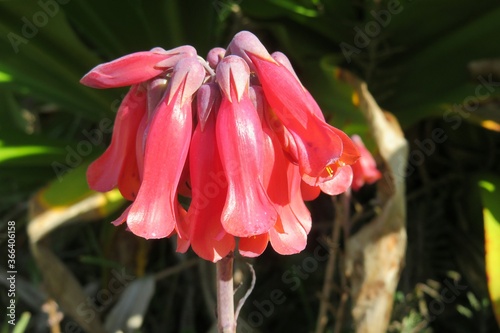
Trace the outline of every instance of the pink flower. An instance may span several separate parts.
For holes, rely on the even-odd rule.
[[[372,184],[379,180],[382,176],[380,172],[377,168],[376,163],[372,155],[366,148],[361,138],[357,135],[353,135],[351,138],[358,148],[361,155],[357,162],[355,162],[352,166],[353,175],[352,188],[354,191],[358,191],[364,184]]]
[[[150,51],[142,52],[137,52],[98,66],[84,76],[80,82],[85,85],[96,88],[109,88],[127,86],[144,82],[160,75],[174,66],[179,60],[183,58],[196,56],[196,50],[190,46],[182,46],[165,52],[162,48],[155,48]]]
[[[138,192],[140,183],[138,166],[135,156],[136,146],[136,137],[141,120],[146,112],[146,99],[147,95],[145,89],[139,85],[134,85],[125,97],[120,106],[116,116],[114,128],[111,143],[105,152],[95,161],[90,165],[87,171],[87,178],[90,187],[95,190],[105,192],[118,187],[122,195],[129,200],[134,200]]]
[[[303,201],[318,195],[320,190],[333,195],[345,191],[351,184],[353,173],[351,167],[360,155],[355,145],[343,132],[326,123],[319,107],[298,79],[288,59],[281,52],[270,55],[257,38],[249,32],[239,32],[226,49],[216,48],[209,52],[206,61],[196,55],[196,51],[188,45],[168,51],[157,48],[147,52],[138,52],[96,67],[82,79],[82,83],[99,88],[133,85],[118,112],[110,148],[87,170],[90,188],[102,191],[117,187],[132,203],[114,224],[126,223],[131,232],[145,238],[161,238],[178,234],[178,251],[185,251],[189,244],[200,257],[215,262],[237,248],[243,256],[254,257],[260,255],[269,243],[280,254],[298,253],[304,249],[311,226],[311,216]],[[179,195],[190,197],[192,201],[186,211],[179,203]]]

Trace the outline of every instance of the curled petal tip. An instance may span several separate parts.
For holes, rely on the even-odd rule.
[[[97,66],[84,76],[79,82],[83,84],[95,88],[107,88],[127,86],[146,81],[162,73],[166,70],[174,66],[180,59],[187,58],[191,58],[196,56],[196,50],[191,46],[183,46],[167,51],[158,47],[154,48],[150,51],[146,51],[136,52]]]
[[[167,51],[160,47],[155,47],[151,49],[150,52],[161,54],[164,54],[168,52],[169,51]]]
[[[175,94],[181,89],[181,105],[196,92],[202,84],[206,73],[202,64],[195,58],[185,58],[180,60],[175,66],[173,72],[172,77],[169,83],[168,103],[170,103]]]
[[[323,192],[330,195],[337,195],[342,193],[346,191],[350,187],[353,180],[353,171],[350,165],[346,165],[338,168],[335,173],[332,179],[318,185]]]
[[[216,106],[220,101],[220,91],[215,83],[208,83],[202,85],[197,92],[197,107],[198,119],[200,123],[202,132],[204,130],[206,123],[211,112]]]
[[[226,52],[226,50],[220,47],[217,47],[210,50],[207,55],[207,63],[208,61],[210,67],[214,69],[216,68],[219,62],[223,59]]]
[[[265,109],[267,107],[262,87],[258,86],[250,86],[249,91],[249,97],[253,104],[258,114],[261,119],[264,119]]]
[[[175,66],[181,59],[188,58],[195,58],[197,54],[196,49],[189,45],[179,47],[166,51],[160,48],[155,48],[157,53],[163,55],[164,59],[155,64],[155,67],[163,70],[171,68]]]
[[[228,56],[221,60],[221,61],[217,67],[216,73],[216,77],[220,87],[228,99],[228,100],[232,102],[233,95],[239,101],[248,87],[250,74],[250,70],[246,62],[242,58],[232,55],[234,56]]]
[[[295,76],[296,80],[300,83],[300,81],[294,70],[292,65],[290,61],[286,55],[281,52],[275,52],[271,54],[272,58],[278,62],[278,63],[286,68]]]
[[[245,59],[246,62],[253,68],[253,63],[247,54],[251,54],[267,61],[274,63],[277,63],[271,56],[267,50],[264,46],[256,36],[250,32],[246,31],[241,31],[234,36],[228,47],[229,54],[237,55]]]
[[[165,55],[148,51],[146,52],[138,52],[130,54],[107,63],[101,64],[97,66],[84,76],[79,82],[85,85],[96,88],[108,88],[128,86],[148,80],[162,73],[164,69],[155,68],[155,64],[165,59]]]

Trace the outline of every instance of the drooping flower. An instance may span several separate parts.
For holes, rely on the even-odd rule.
[[[147,52],[138,52],[98,66],[84,76],[81,82],[92,87],[105,88],[133,85],[118,112],[111,144],[104,154],[90,166],[87,175],[90,187],[103,192],[117,186],[125,198],[133,202],[113,224],[126,223],[131,232],[145,238],[161,238],[178,234],[178,251],[185,251],[189,245],[202,258],[216,262],[237,248],[243,256],[259,256],[269,244],[280,254],[294,254],[304,249],[311,226],[311,217],[303,200],[313,198],[321,191],[334,195],[344,192],[351,184],[353,173],[352,167],[359,155],[355,145],[346,134],[326,123],[318,105],[300,82],[287,58],[281,53],[269,54],[254,34],[244,31],[236,35],[226,50],[217,47],[210,51],[205,62],[190,45],[167,51],[157,48]],[[179,195],[192,199],[187,211],[179,202]]]
[[[154,48],[150,51],[138,52],[127,55],[113,61],[103,64],[97,66],[83,77],[80,82],[88,86],[96,88],[112,88],[132,85],[145,82],[150,79],[157,77],[174,67],[174,66],[180,59],[192,57],[196,57],[196,50],[191,46],[183,46],[167,51],[159,47]]]
[[[353,135],[351,138],[358,148],[360,154],[360,158],[352,165],[353,177],[352,185],[351,186],[354,191],[358,191],[360,188],[366,184],[372,184],[379,180],[382,176],[380,172],[377,168],[376,162],[371,154],[367,149],[364,144],[361,138],[357,135]]]
[[[126,95],[119,108],[116,117],[111,143],[105,152],[95,161],[90,165],[87,171],[87,178],[90,187],[95,190],[105,192],[117,187],[125,198],[129,200],[134,200],[138,192],[140,183],[138,165],[135,154],[136,148],[136,137],[141,120],[146,112],[146,99],[147,95],[145,89],[138,85],[134,85]]]

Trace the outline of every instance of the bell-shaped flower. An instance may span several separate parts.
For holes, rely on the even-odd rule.
[[[132,85],[118,112],[111,144],[104,154],[92,164],[88,171],[89,186],[103,192],[118,187],[125,198],[134,201],[113,224],[126,223],[131,232],[145,238],[161,238],[178,234],[177,251],[184,252],[191,246],[200,257],[215,262],[237,249],[242,256],[255,257],[263,253],[269,243],[278,254],[295,254],[305,248],[312,221],[304,200],[313,200],[321,191],[333,195],[341,193],[349,187],[357,169],[351,167],[359,156],[357,147],[346,134],[327,123],[317,103],[300,82],[289,60],[281,52],[270,54],[255,36],[248,32],[241,32],[235,36],[227,49],[215,48],[208,53],[206,61],[197,56],[193,47],[185,46],[167,51],[157,48],[147,52],[138,52],[98,66],[82,78],[82,83],[99,88]],[[178,196],[191,198],[189,207],[182,207]]]
[[[179,61],[175,66],[164,97],[157,107],[149,126],[145,148],[143,179],[137,197],[133,203],[127,217],[127,226],[135,234],[145,238],[161,238],[169,236],[174,229],[179,218],[177,188],[188,153],[192,132],[192,110],[191,106],[192,96],[201,85],[205,76],[204,67],[194,58],[187,58]],[[187,237],[185,233],[181,237]]]
[[[278,218],[273,226],[268,233],[270,243],[274,250],[281,254],[291,254],[300,252],[306,247],[307,235],[311,227],[311,217],[309,212],[305,206],[300,194],[300,175],[298,166],[290,162],[285,152],[282,148],[278,135],[272,129],[268,120],[273,120],[269,115],[271,111],[266,101],[261,87],[255,86],[250,88],[255,100],[255,106],[260,117],[264,135],[264,183],[267,193],[275,208],[278,214]],[[251,244],[249,239],[248,243]]]
[[[263,132],[259,117],[249,97],[248,91],[249,77],[250,73],[247,65],[241,58],[234,56],[227,56],[217,66],[216,76],[223,93],[216,124],[217,145],[220,153],[223,167],[228,183],[228,191],[222,217],[222,225],[227,232],[233,235],[241,237],[250,237],[267,232],[273,225],[277,218],[277,214],[269,198],[263,185],[263,168],[265,162],[263,158]]]
[[[221,219],[227,196],[228,184],[222,165],[216,140],[216,111],[220,93],[207,86],[197,92],[198,116],[205,118],[203,122],[200,120],[193,134],[190,151],[190,170],[192,194],[192,198],[187,217],[189,228],[189,237],[193,250],[202,258],[215,262],[224,257],[235,248],[235,241],[234,236],[228,233],[222,226]]]
[[[381,178],[381,174],[377,167],[376,163],[372,155],[365,146],[361,138],[357,135],[353,135],[351,138],[358,148],[361,155],[357,162],[352,165],[353,176],[352,187],[353,191],[357,191],[366,184],[372,184]]]
[[[146,99],[147,95],[144,87],[135,84],[129,91],[122,102],[118,110],[115,121],[111,143],[104,153],[95,161],[90,165],[87,171],[87,178],[90,188],[98,191],[105,192],[117,187],[125,198],[129,200],[134,200],[138,192],[140,181],[140,177],[136,157],[136,138],[139,126],[142,118],[146,112]]]
[[[265,181],[267,189],[267,193],[273,202],[278,214],[278,218],[276,222],[269,232],[269,238],[271,245],[275,251],[281,254],[293,254],[298,253],[305,248],[307,241],[307,235],[311,227],[311,217],[309,212],[305,206],[300,194],[300,175],[298,166],[290,162],[281,148],[278,138],[268,126],[266,122],[262,122],[266,138],[265,155],[266,163],[265,167],[266,173]]]

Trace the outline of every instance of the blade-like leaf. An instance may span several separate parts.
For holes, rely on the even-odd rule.
[[[116,305],[115,305],[106,319],[105,327],[108,332],[115,332],[134,333],[141,327],[148,308],[155,291],[155,280],[154,276],[145,276],[130,283],[127,287]]]
[[[0,1],[0,10],[2,17],[0,24],[0,47],[3,51],[0,55],[0,72],[11,79],[2,83],[6,88],[13,89],[24,94],[28,93],[42,100],[56,103],[67,110],[87,118],[97,120],[111,112],[111,104],[117,93],[109,92],[97,92],[79,84],[79,79],[90,69],[101,61],[92,52],[81,43],[66,20],[62,5],[50,12],[40,6],[39,2],[22,0],[18,1]],[[35,20],[41,18],[47,18],[41,22]],[[34,20],[39,23],[34,24]]]
[[[500,201],[500,177],[493,175],[489,175],[479,182],[482,192],[485,238],[486,264],[488,287],[493,309],[500,327],[500,208],[498,204]]]

